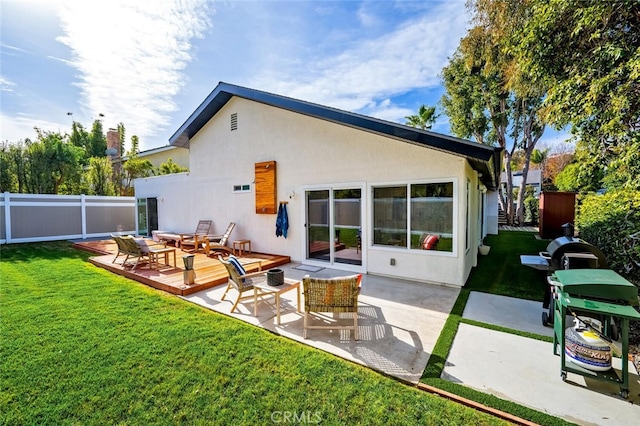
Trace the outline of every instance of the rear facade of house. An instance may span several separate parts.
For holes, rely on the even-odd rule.
[[[500,154],[494,148],[293,99],[228,84],[221,82],[170,140],[171,144],[189,148],[190,172],[135,180],[135,192],[140,204],[157,205],[157,227],[174,232],[192,232],[199,219],[213,219],[216,232],[222,233],[230,221],[237,224],[230,240],[250,239],[253,251],[287,255],[294,261],[316,266],[458,286],[463,286],[477,259],[477,249],[487,232],[492,233],[497,225],[497,212],[492,207],[492,190],[496,188]],[[276,235],[277,213],[281,208],[287,211],[286,237]]]

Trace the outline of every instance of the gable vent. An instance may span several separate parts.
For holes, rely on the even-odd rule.
[[[238,122],[237,113],[232,113],[231,116],[231,131],[237,130],[238,126]]]

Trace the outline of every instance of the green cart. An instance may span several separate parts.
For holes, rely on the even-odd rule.
[[[614,271],[601,269],[574,269],[572,270],[560,270],[553,273],[551,280],[556,287],[556,297],[554,311],[554,354],[561,356],[561,378],[566,381],[568,372],[577,374],[594,379],[614,383],[620,385],[620,394],[624,399],[628,398],[629,389],[628,366],[629,332],[629,320],[640,320],[640,313],[632,306],[638,306],[638,288]],[[605,340],[612,334],[610,329],[612,317],[620,320],[620,329],[622,372],[621,377],[612,367],[607,371],[594,371],[575,364],[565,353],[566,338],[565,333],[567,326],[566,316],[574,314],[580,317],[585,316],[599,317],[604,327],[603,333]]]

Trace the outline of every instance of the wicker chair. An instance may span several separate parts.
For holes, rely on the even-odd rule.
[[[229,256],[228,260],[224,260],[221,256],[218,256],[219,261],[225,266],[229,277],[227,287],[221,299],[224,300],[229,290],[232,288],[238,292],[238,296],[230,312],[233,313],[241,299],[242,300],[254,297],[254,291],[253,293],[254,283],[261,281],[267,282],[267,276],[265,271],[261,271],[250,273],[246,273],[242,264],[233,256]],[[247,292],[251,291],[251,295],[243,296],[243,293]],[[253,263],[259,264],[259,262],[250,262]]]
[[[312,278],[307,275],[303,279],[305,312],[304,317],[304,327],[303,338],[307,339],[307,329],[354,329],[354,339],[359,341],[358,326],[358,296],[360,292],[361,280],[362,275],[357,275],[333,278],[330,279]],[[340,313],[349,312],[353,313],[353,318],[354,322],[352,326],[341,326],[334,324],[321,326],[317,325],[313,326],[309,325],[309,315],[314,312],[317,313]]]

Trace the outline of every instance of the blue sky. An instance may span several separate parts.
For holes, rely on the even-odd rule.
[[[124,122],[128,150],[132,134],[139,136],[141,150],[167,145],[170,137],[215,87],[219,80],[402,123],[407,115],[415,114],[421,104],[436,105],[443,93],[439,74],[470,25],[465,0],[387,1],[309,1],[97,0],[0,0],[1,104],[0,140],[14,141],[35,137],[34,126],[53,131],[69,132],[72,119],[88,126],[102,113],[105,130]],[[434,126],[434,132],[449,133],[447,118],[443,115]]]

